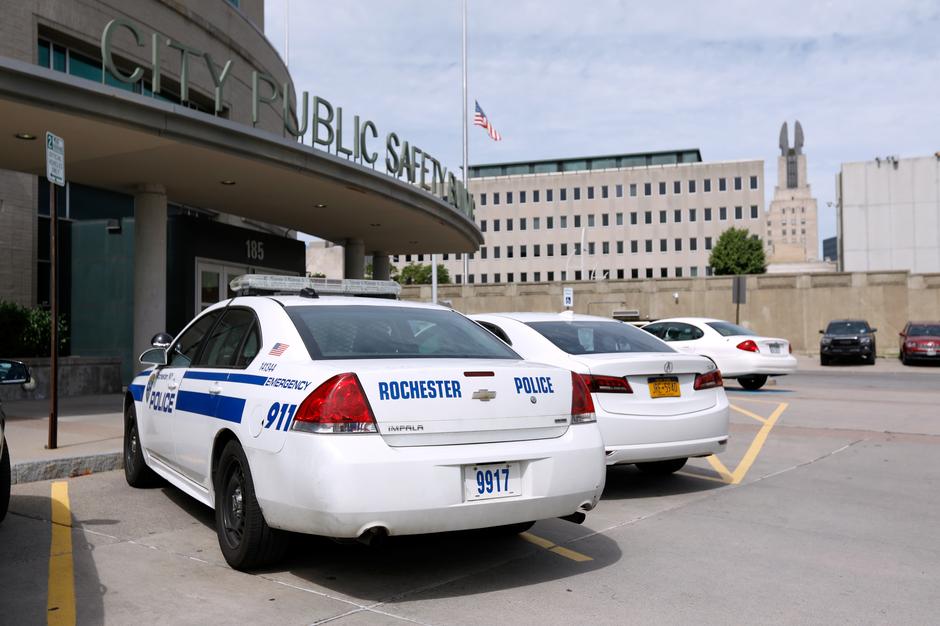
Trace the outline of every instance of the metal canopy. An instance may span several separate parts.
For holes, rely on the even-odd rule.
[[[69,181],[131,194],[140,184],[162,184],[172,202],[210,209],[306,232],[329,240],[362,239],[366,252],[404,253],[467,252],[476,250],[484,241],[481,233],[469,217],[430,193],[385,174],[273,134],[175,105],[10,59],[0,58],[0,168],[38,175],[45,173],[44,142],[17,139],[19,132],[41,137],[47,130],[67,140],[66,167]]]

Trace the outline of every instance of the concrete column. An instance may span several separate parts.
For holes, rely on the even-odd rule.
[[[372,278],[376,280],[390,280],[390,260],[388,254],[379,251],[373,253],[372,266],[373,264]]]
[[[151,347],[150,340],[154,334],[166,331],[166,314],[167,222],[167,199],[164,187],[160,185],[148,184],[137,187],[134,198],[135,213],[134,266],[134,367],[138,366],[136,360],[143,351]]]
[[[360,279],[364,278],[365,263],[364,259],[365,255],[364,241],[357,239],[347,239],[344,244],[344,278],[351,279]]]

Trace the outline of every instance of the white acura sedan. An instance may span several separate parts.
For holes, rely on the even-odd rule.
[[[736,378],[742,387],[749,390],[759,389],[766,383],[768,376],[779,376],[795,373],[798,361],[793,357],[790,343],[784,339],[759,336],[745,327],[721,320],[708,318],[673,318],[661,320],[645,326],[643,330],[654,335],[680,351],[706,356],[715,362],[725,378]]]
[[[570,371],[530,362],[464,316],[443,307],[381,299],[319,296],[308,279],[252,275],[233,280],[233,289],[273,286],[299,295],[240,295],[207,308],[171,342],[159,341],[139,359],[150,367],[136,376],[125,400],[124,460],[127,483],[142,487],[161,477],[215,511],[220,548],[229,565],[241,570],[273,561],[286,547],[283,530],[370,541],[380,537],[491,527],[518,533],[539,519],[562,517],[578,522],[597,503],[605,483],[603,444],[589,393],[582,380]]]
[[[470,315],[473,319],[492,332],[527,359],[566,368],[576,372],[591,391],[599,425],[604,439],[608,465],[630,463],[647,472],[665,474],[679,470],[689,458],[716,454],[724,451],[728,438],[729,406],[722,384],[722,375],[710,359],[694,355],[681,354],[649,334],[628,324],[606,318],[566,313],[507,313]]]

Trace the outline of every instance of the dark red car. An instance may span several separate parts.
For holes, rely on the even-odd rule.
[[[940,322],[908,322],[900,335],[900,357],[904,365],[916,360],[931,361],[940,361]]]

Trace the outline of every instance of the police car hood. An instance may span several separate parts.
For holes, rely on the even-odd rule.
[[[528,440],[562,436],[569,426],[572,394],[571,374],[567,370],[520,360],[484,359],[394,359],[371,363],[359,362],[355,369],[373,411],[380,433],[388,444],[394,446],[441,445]]]

